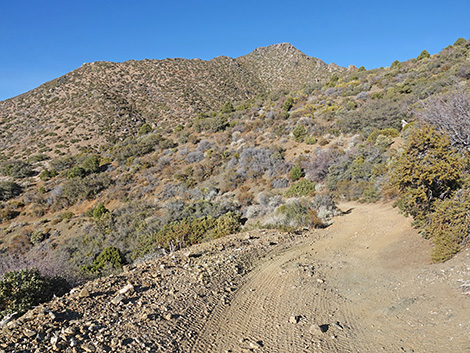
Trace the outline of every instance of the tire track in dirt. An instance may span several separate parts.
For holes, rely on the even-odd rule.
[[[215,313],[209,320],[191,352],[240,352],[253,350],[259,352],[359,352],[358,347],[350,347],[348,338],[354,321],[347,309],[347,301],[324,283],[322,272],[316,270],[316,266],[308,255],[312,249],[309,243],[272,255],[270,259],[262,264],[247,277],[244,283],[234,294],[229,304],[220,303]],[[328,331],[324,333],[318,330],[320,325],[329,325]],[[338,321],[339,325],[330,325]]]
[[[360,352],[469,352],[470,306],[469,300],[450,287],[441,277],[439,271],[452,271],[446,263],[440,266],[429,264],[429,244],[410,226],[410,222],[389,205],[344,204],[343,210],[352,209],[351,213],[339,218],[329,229],[313,231],[287,250],[275,250],[250,272],[238,288],[228,299],[218,304],[214,313],[208,318],[191,351],[195,353],[212,352],[331,352],[335,353]]]

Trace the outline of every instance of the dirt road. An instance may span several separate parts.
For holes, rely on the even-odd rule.
[[[272,254],[249,274],[228,305],[220,304],[209,319],[191,352],[382,352],[470,352],[470,297],[463,295],[458,282],[469,278],[470,266],[468,251],[446,264],[429,265],[430,246],[410,226],[409,222],[388,205],[343,204],[341,208],[349,210],[349,215],[337,218],[330,228],[316,232],[302,243],[288,250]]]
[[[183,352],[204,353],[211,352],[298,353],[302,352],[345,353],[349,352],[446,353],[470,352],[470,294],[463,294],[470,291],[470,252],[468,248],[447,263],[435,265],[429,262],[430,244],[419,236],[410,226],[410,222],[389,205],[342,204],[341,208],[348,213],[335,219],[329,228],[293,235],[271,230],[257,230],[215,240],[138,265],[133,265],[118,275],[98,279],[87,283],[64,296],[34,309],[0,329],[0,352]]]

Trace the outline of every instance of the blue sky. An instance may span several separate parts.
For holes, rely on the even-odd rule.
[[[101,60],[118,61],[174,57],[210,59],[220,55],[236,57],[249,53],[257,47],[288,41],[308,55],[343,66],[352,64],[370,69],[389,65],[396,59],[403,61],[417,56],[424,48],[434,55],[461,36],[468,40],[470,33],[468,18],[470,11],[470,1],[385,1],[298,1],[289,3],[273,0],[201,1],[87,0],[74,1],[62,0],[0,0],[0,100],[18,95],[77,68],[83,63]]]

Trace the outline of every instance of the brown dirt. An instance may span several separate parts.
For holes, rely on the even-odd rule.
[[[273,231],[257,231],[221,239],[192,248],[190,254],[183,251],[129,269],[120,275],[96,280],[85,285],[90,294],[79,296],[79,290],[33,310],[20,319],[11,322],[0,333],[0,349],[35,351],[63,350],[74,351],[246,352],[470,352],[470,296],[463,294],[465,280],[470,281],[470,252],[468,248],[449,262],[437,265],[429,263],[430,245],[410,227],[410,222],[389,205],[366,205],[352,203],[341,205],[349,213],[336,219],[330,228],[293,236]],[[134,292],[126,293],[118,304],[111,303],[117,291],[129,283],[134,285]]]

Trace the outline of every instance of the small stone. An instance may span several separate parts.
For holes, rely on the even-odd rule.
[[[118,295],[119,294],[123,295],[127,293],[132,294],[134,291],[134,286],[131,284],[129,284],[127,285],[120,290],[118,291]]]
[[[311,325],[309,329],[309,333],[314,335],[322,333],[322,329],[321,331],[320,326],[316,325]]]
[[[59,339],[59,337],[57,336],[52,336],[50,340],[50,342],[52,345],[56,345]]]
[[[332,324],[332,326],[339,330],[343,330],[343,328],[339,322],[336,322]]]
[[[111,341],[111,347],[115,347],[119,346],[120,341],[118,341],[120,340],[116,338],[112,338]]]
[[[111,300],[111,303],[115,305],[118,305],[123,299],[124,298],[123,295],[119,294],[116,297]]]
[[[50,311],[48,314],[48,316],[52,319],[50,320],[55,320],[56,318],[56,316],[54,312]]]
[[[78,296],[81,298],[89,297],[90,295],[89,291],[85,288],[83,288],[80,292]]]
[[[26,328],[23,333],[24,333],[24,335],[31,338],[32,337],[36,335],[38,333],[35,331],[31,330],[27,328]]]
[[[258,342],[250,341],[249,343],[249,347],[253,349],[260,349],[262,347],[260,343]]]
[[[86,352],[95,352],[96,350],[95,346],[92,343],[88,342],[83,344],[82,344],[81,348]]]
[[[170,321],[173,317],[174,316],[170,313],[168,313],[164,315],[163,318],[168,321]]]
[[[326,282],[322,279],[318,278],[317,281],[319,283],[323,283]]]
[[[298,316],[292,315],[289,319],[289,323],[296,324],[300,321],[301,317],[302,316]]]

